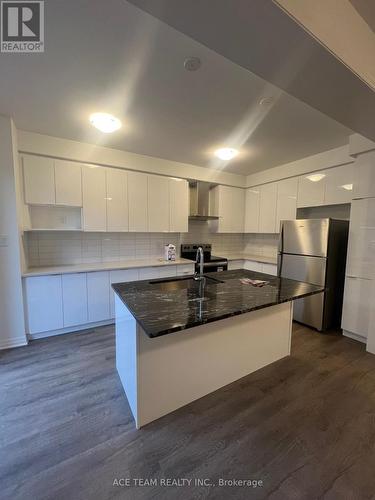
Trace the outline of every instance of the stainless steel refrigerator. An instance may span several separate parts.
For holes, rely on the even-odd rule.
[[[341,319],[345,272],[349,221],[327,219],[306,219],[282,221],[281,225],[278,260],[278,276],[324,286],[326,292],[295,301],[294,306],[294,320],[322,331],[340,326]]]

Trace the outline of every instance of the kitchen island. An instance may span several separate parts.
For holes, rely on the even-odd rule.
[[[132,412],[138,428],[269,364],[290,354],[291,333],[293,312],[292,300],[323,292],[322,287],[246,270],[236,270],[209,274],[203,281],[195,281],[192,276],[187,277],[115,284],[113,288],[116,296],[116,366]],[[243,282],[244,278],[264,280],[268,283],[260,288]]]

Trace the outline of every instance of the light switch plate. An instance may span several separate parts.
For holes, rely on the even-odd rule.
[[[8,245],[8,236],[6,235],[0,235],[0,247],[7,247]]]

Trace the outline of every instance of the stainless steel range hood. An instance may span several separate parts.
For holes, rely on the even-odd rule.
[[[210,215],[209,196],[209,192],[212,185],[208,182],[198,181],[193,181],[189,183],[190,199],[190,211],[189,220],[198,220],[203,221],[212,220],[216,220],[220,217]]]

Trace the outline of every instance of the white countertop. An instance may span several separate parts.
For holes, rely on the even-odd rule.
[[[68,265],[50,266],[32,267],[27,269],[22,275],[24,277],[60,274],[65,274],[85,272],[105,271],[123,269],[128,269],[152,267],[182,265],[193,264],[192,260],[178,258],[174,261],[164,261],[163,259],[153,258],[146,259],[130,259],[121,261],[103,262],[91,263]]]

